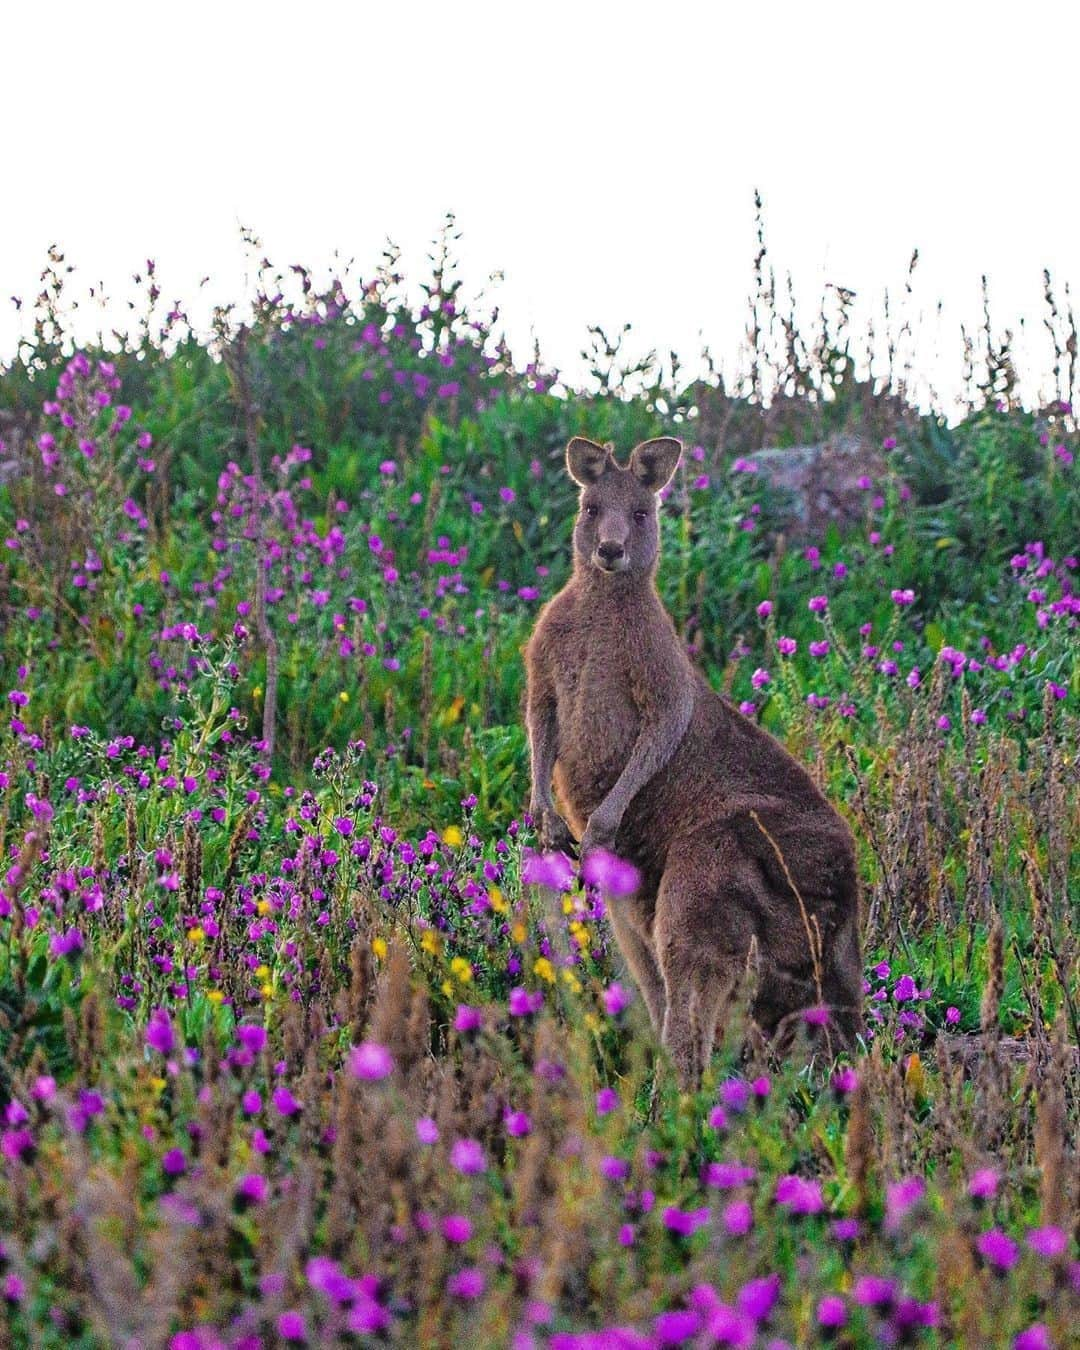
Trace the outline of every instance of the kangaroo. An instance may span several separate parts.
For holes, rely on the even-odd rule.
[[[694,1089],[710,1060],[719,1020],[757,949],[758,983],[751,1014],[763,1033],[779,1045],[810,1007],[814,1024],[827,1016],[828,1046],[850,1045],[861,1028],[862,980],[854,842],[850,830],[804,770],[777,740],[726,702],[693,667],[654,586],[659,552],[659,494],[677,469],[683,446],[674,438],[652,439],[636,446],[625,469],[608,449],[578,436],[567,445],[567,469],[582,492],[573,535],[573,574],[563,589],[543,606],[526,648],[526,724],[531,756],[531,812],[544,850],[606,849],[634,864],[641,876],[637,891],[607,905],[614,935],[645,1001],[654,1030],[671,1056],[682,1088]]]

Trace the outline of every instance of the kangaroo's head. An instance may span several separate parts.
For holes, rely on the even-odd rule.
[[[610,449],[576,436],[567,447],[567,466],[571,477],[581,487],[580,508],[573,535],[576,568],[598,575],[650,577],[655,569],[659,549],[658,494],[669,481],[679,463],[682,447],[678,440],[666,437],[643,442],[633,450],[627,468],[618,466]]]

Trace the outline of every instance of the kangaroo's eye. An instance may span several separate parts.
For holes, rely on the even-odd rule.
[[[636,510],[633,514],[635,521],[640,524],[644,523],[648,516],[648,512],[644,510]]]
[[[598,513],[598,509],[596,505],[592,504],[586,504],[583,509],[583,514],[589,518],[594,518]]]

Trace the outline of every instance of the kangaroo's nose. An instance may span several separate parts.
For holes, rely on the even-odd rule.
[[[598,544],[597,549],[598,554],[605,562],[614,562],[623,556],[624,552],[624,548],[621,543],[610,541],[603,541]]]

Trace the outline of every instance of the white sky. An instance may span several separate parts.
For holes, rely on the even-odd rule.
[[[20,327],[7,296],[33,297],[49,242],[61,243],[84,285],[100,280],[122,301],[132,272],[153,255],[165,296],[183,298],[195,314],[246,293],[238,224],[253,226],[275,263],[328,263],[334,247],[371,272],[387,235],[403,246],[405,271],[415,275],[447,208],[457,212],[467,292],[500,268],[506,279],[496,292],[511,339],[523,354],[535,330],[548,357],[576,376],[587,324],[633,322],[642,345],[697,356],[701,332],[719,357],[732,361],[744,332],[753,245],[752,189],[763,191],[770,256],[808,306],[817,304],[824,278],[854,288],[869,306],[887,286],[899,296],[912,246],[921,248],[915,307],[946,306],[939,353],[922,348],[921,371],[947,394],[961,370],[960,319],[978,317],[980,272],[987,271],[999,326],[1027,315],[1036,372],[1050,367],[1041,332],[1041,268],[1080,287],[1076,93],[1077,9],[1062,3],[901,4],[667,3],[417,4],[132,4],[6,5],[0,23],[0,354],[10,354]]]

